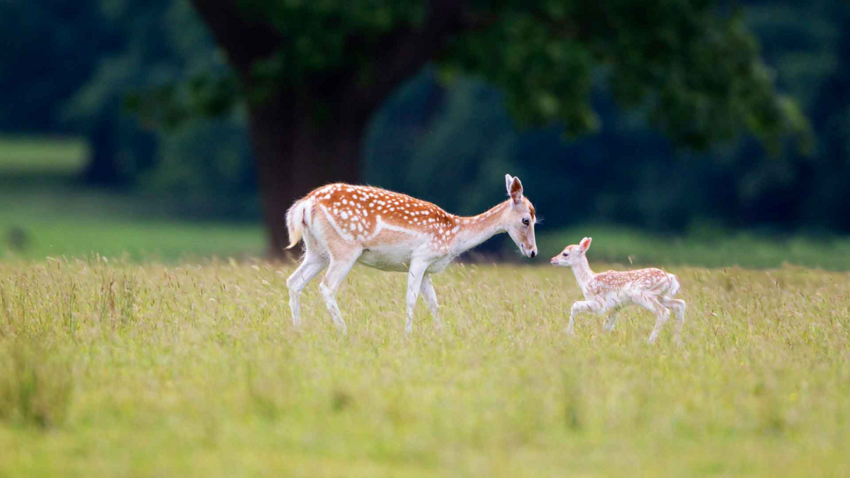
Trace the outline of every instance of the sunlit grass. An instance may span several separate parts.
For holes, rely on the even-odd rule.
[[[3,218],[0,216],[0,233],[4,233],[5,247],[0,247],[0,260],[29,259],[43,260],[48,257],[81,256],[96,254],[121,257],[133,260],[174,260],[214,256],[223,257],[257,255],[264,251],[265,236],[260,225],[222,222],[209,223],[154,220],[134,220],[67,218],[51,216],[47,218],[34,218],[24,221],[10,221],[3,231]]]
[[[454,266],[435,280],[447,330],[438,334],[421,303],[412,336],[403,336],[403,276],[355,267],[338,299],[349,327],[348,337],[337,334],[313,283],[303,299],[304,327],[299,332],[291,327],[284,282],[292,267],[265,263],[135,264],[97,260],[56,260],[27,264],[13,261],[0,265],[0,371],[6,371],[0,383],[0,475],[56,475],[213,476],[256,475],[414,476],[671,475],[724,474],[838,476],[850,473],[845,451],[850,435],[850,376],[848,342],[850,275],[797,268],[768,271],[677,269],[689,307],[682,348],[673,346],[670,326],[652,348],[645,343],[654,321],[638,309],[625,310],[614,334],[605,334],[598,317],[581,316],[574,339],[564,335],[568,306],[580,296],[570,273],[562,269],[500,266]]]
[[[79,138],[47,137],[11,137],[5,136],[0,138],[0,175],[6,174],[31,173],[70,174],[79,173],[84,167],[88,152],[88,145]]]

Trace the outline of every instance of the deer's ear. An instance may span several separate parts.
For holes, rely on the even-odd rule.
[[[515,205],[521,202],[523,195],[523,187],[521,182],[518,177],[514,177],[508,187],[508,191]]]
[[[585,237],[580,243],[581,248],[586,251],[590,247],[592,240],[593,239],[589,237]]]
[[[507,193],[510,194],[511,186],[512,183],[514,178],[509,174],[506,174],[505,176],[506,186]]]

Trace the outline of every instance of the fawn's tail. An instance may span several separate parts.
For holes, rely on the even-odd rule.
[[[667,276],[668,276],[669,284],[668,294],[670,297],[674,296],[678,292],[680,288],[680,284],[678,279],[676,275],[668,273]]]

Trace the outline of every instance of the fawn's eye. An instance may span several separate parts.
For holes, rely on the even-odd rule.
[[[564,257],[568,257],[569,255],[569,253],[565,252],[562,254]]]
[[[531,223],[530,222],[529,218],[524,218],[523,217],[522,222],[525,226],[527,226]]]

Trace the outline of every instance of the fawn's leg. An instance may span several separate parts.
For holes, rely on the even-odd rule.
[[[612,332],[616,324],[620,310],[619,307],[612,310],[606,318],[603,324],[603,328],[608,332]]]
[[[601,304],[596,301],[577,301],[572,305],[571,310],[569,323],[567,329],[567,333],[574,336],[574,319],[579,313],[586,312],[597,312],[601,311]]]
[[[656,323],[649,338],[649,343],[654,343],[658,335],[670,316],[670,311],[660,303],[656,297],[651,297],[641,296],[634,299],[635,304],[642,306],[651,312],[656,316]]]
[[[661,297],[660,302],[666,307],[673,311],[677,319],[675,333],[676,341],[681,343],[681,334],[685,320],[686,302],[680,299],[674,299],[667,297]]]

